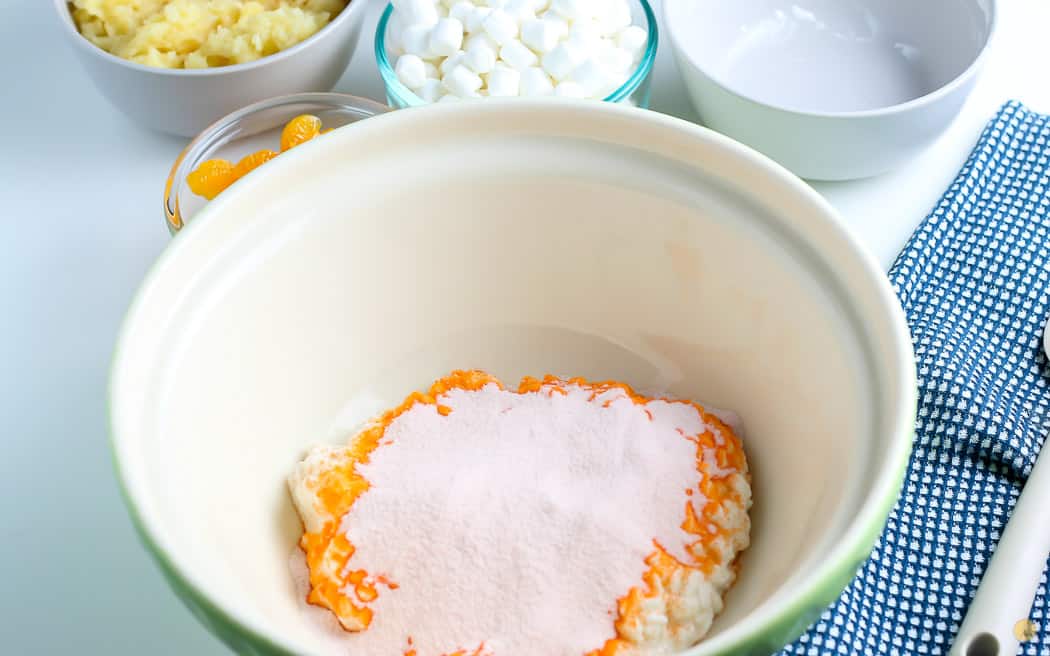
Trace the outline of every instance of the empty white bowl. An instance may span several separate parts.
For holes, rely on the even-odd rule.
[[[357,45],[367,4],[364,0],[352,0],[345,9],[314,35],[287,49],[248,63],[204,69],[170,69],[147,66],[115,56],[94,45],[79,33],[66,0],[54,0],[60,22],[81,64],[100,92],[119,110],[136,122],[151,129],[184,137],[193,137],[219,119],[236,110],[267,98],[297,93],[330,91],[343,74]]]
[[[704,123],[765,153],[804,178],[827,180],[861,178],[885,172],[918,153],[943,132],[960,110],[973,85],[992,34],[996,16],[994,0],[751,0],[730,3],[721,0],[664,0],[664,25],[690,96]]]
[[[743,419],[754,490],[752,545],[711,636],[687,654],[769,653],[797,635],[838,595],[871,548],[899,491],[910,450],[916,395],[914,360],[902,311],[882,271],[815,192],[771,161],[724,137],[679,119],[619,105],[518,99],[412,108],[362,120],[286,152],[223,192],[174,238],[137,295],[117,346],[111,389],[112,446],[126,498],[143,538],[176,591],[205,623],[242,654],[325,654],[316,626],[302,615],[288,564],[302,531],[284,482],[309,445],[347,439],[332,426],[349,400],[369,399],[391,406],[452,368],[480,367],[508,381],[545,372],[618,380],[737,411]]]

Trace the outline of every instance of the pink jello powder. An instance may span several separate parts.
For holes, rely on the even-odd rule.
[[[596,395],[593,389],[570,384],[527,393],[510,392],[492,383],[477,391],[454,389],[438,396],[438,405],[418,403],[392,421],[367,464],[357,464],[358,472],[372,484],[342,519],[341,529],[356,549],[346,567],[394,581],[396,589],[383,589],[369,606],[375,614],[367,631],[343,634],[328,621],[344,655],[395,656],[414,648],[419,656],[436,656],[457,652],[526,656],[577,656],[598,649],[615,636],[616,601],[642,584],[646,558],[660,546],[683,562],[690,562],[684,547],[697,538],[681,528],[689,502],[698,512],[706,501],[700,493],[695,436],[707,430],[700,412],[690,403],[655,400],[640,405],[616,386]]]

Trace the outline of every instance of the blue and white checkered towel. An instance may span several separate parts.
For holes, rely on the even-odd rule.
[[[1050,311],[1050,119],[1010,101],[989,124],[956,180],[908,243],[889,274],[909,320],[917,361],[920,393],[915,446],[902,493],[871,556],[842,595],[802,637],[783,651],[787,654],[946,654],[1050,425],[1050,367],[1042,351],[1041,331]],[[1040,627],[1037,638],[1023,644],[1019,653],[1035,656],[1050,655],[1050,598],[1045,571],[1029,618]]]

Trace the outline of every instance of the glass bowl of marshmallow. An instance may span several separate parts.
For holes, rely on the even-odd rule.
[[[485,98],[550,96],[624,103],[642,107],[648,107],[650,78],[658,43],[657,21],[648,0],[392,0],[381,16],[375,38],[375,54],[390,106],[402,108],[440,102],[455,102]]]

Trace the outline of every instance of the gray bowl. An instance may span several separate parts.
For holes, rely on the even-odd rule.
[[[674,52],[688,92],[704,124],[766,154],[805,179],[840,180],[870,177],[897,167],[933,143],[955,119],[973,87],[992,38],[996,20],[996,0],[812,0],[801,4],[786,0],[750,0],[738,3],[715,0],[665,0],[663,27]]]
[[[206,69],[166,69],[147,66],[119,58],[99,48],[79,33],[66,0],[53,0],[58,16],[79,60],[98,89],[113,105],[137,123],[154,130],[192,138],[220,118],[242,107],[269,97],[305,92],[331,90],[344,72],[357,45],[367,4],[364,0],[354,0],[326,26],[309,38],[285,50],[249,63]]]

